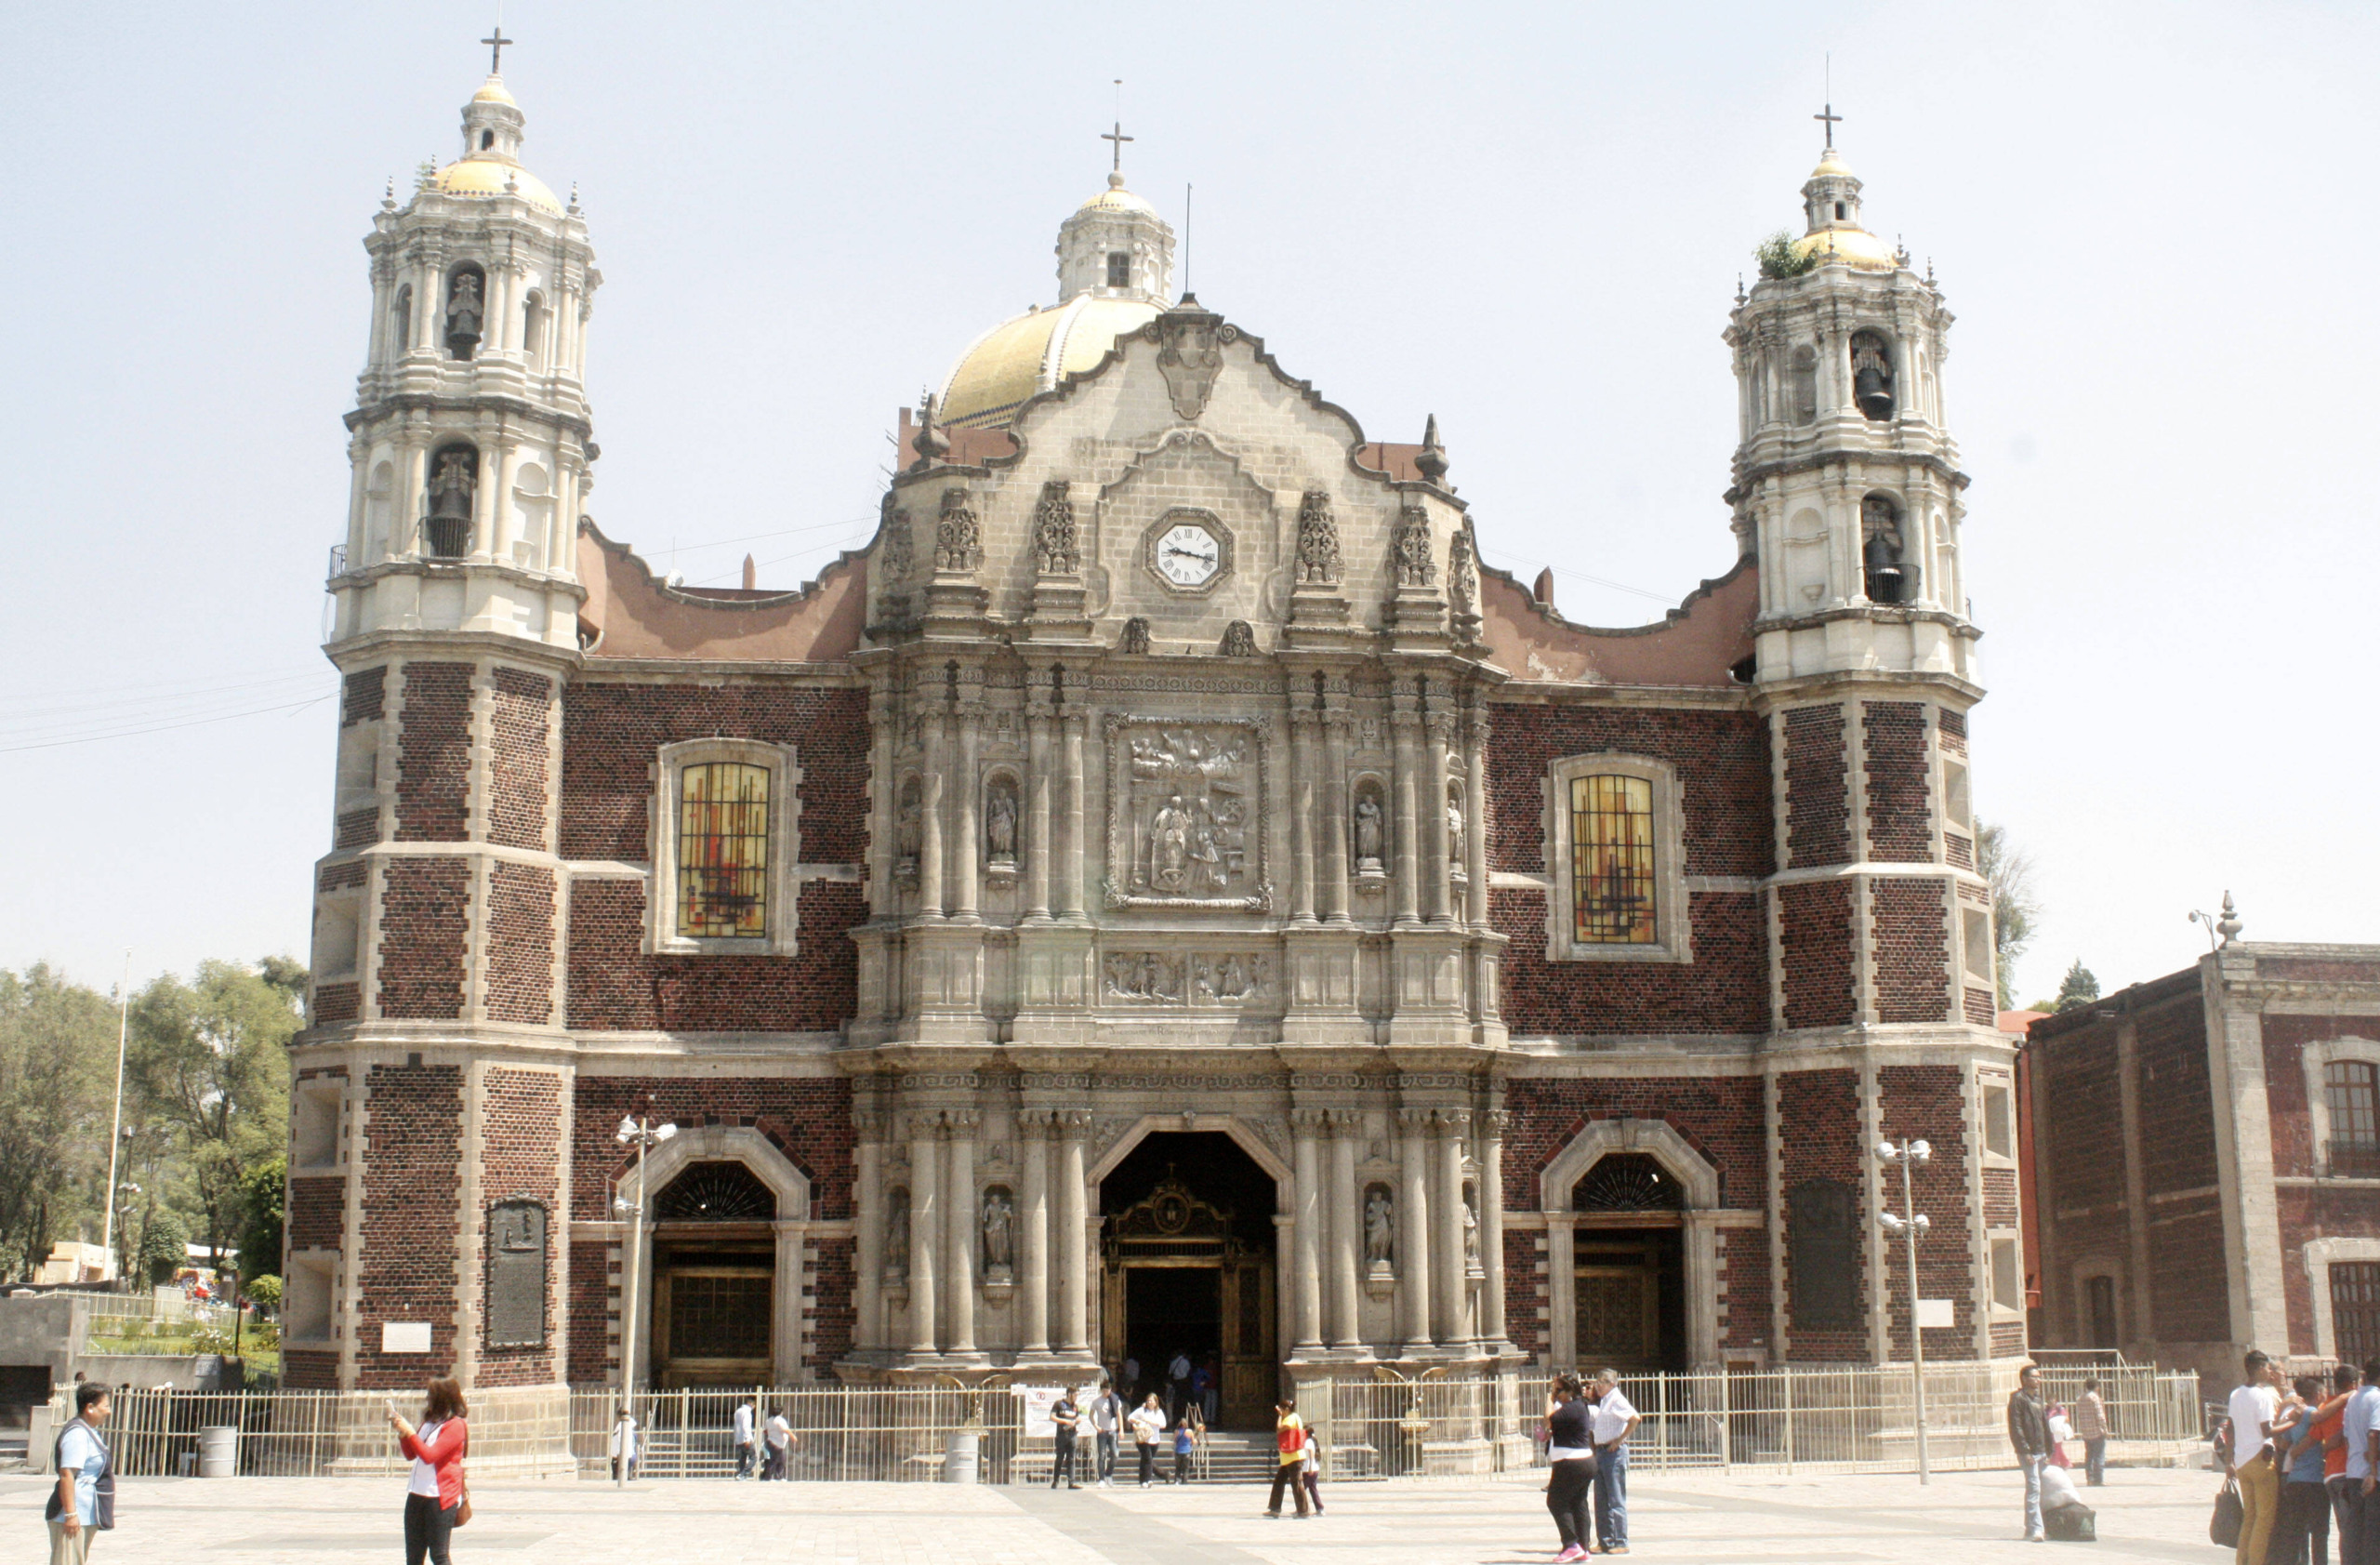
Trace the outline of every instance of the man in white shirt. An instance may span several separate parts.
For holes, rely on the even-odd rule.
[[[2271,1431],[2281,1404],[2274,1369],[2266,1354],[2253,1349],[2243,1358],[2244,1382],[2231,1393],[2228,1405],[2231,1432],[2229,1473],[2236,1481],[2242,1504],[2241,1531],[2235,1553],[2236,1565],[2265,1565],[2279,1505],[2280,1475],[2272,1449]]]
[[[1193,1367],[1187,1352],[1178,1349],[1169,1363],[1167,1373],[1168,1386],[1166,1401],[1173,1418],[1177,1420],[1181,1418],[1183,1402],[1186,1398]]]
[[[1103,1379],[1094,1397],[1091,1400],[1088,1412],[1095,1437],[1096,1484],[1103,1487],[1112,1486],[1113,1472],[1117,1462],[1119,1428],[1123,1416],[1122,1402],[1112,1384]]]
[[[1626,1441],[1642,1418],[1618,1387],[1619,1372],[1606,1367],[1597,1372],[1592,1393],[1591,1434],[1595,1446],[1594,1518],[1598,1538],[1593,1552],[1607,1554],[1627,1554]]]
[[[780,1480],[789,1479],[788,1464],[789,1449],[799,1441],[781,1408],[773,1411],[765,1425],[766,1454],[762,1477]]]
[[[733,1416],[733,1439],[735,1449],[736,1464],[735,1479],[740,1481],[753,1477],[758,1452],[755,1426],[755,1413],[752,1401],[747,1398],[735,1406]]]

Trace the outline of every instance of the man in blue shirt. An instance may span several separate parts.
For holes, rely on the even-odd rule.
[[[2363,1364],[2364,1383],[2350,1397],[2342,1415],[2341,1436],[2347,1450],[2347,1481],[2341,1488],[2337,1519],[2340,1534],[2340,1557],[2345,1565],[2361,1565],[2368,1558],[2374,1507],[2371,1504],[2375,1472],[2380,1472],[2374,1462],[2375,1426],[2380,1426],[2380,1357],[2373,1357]]]
[[[59,1482],[47,1507],[52,1565],[84,1565],[93,1535],[104,1520],[112,1526],[112,1518],[99,1515],[103,1481],[112,1512],[112,1482],[108,1448],[98,1432],[110,1412],[110,1396],[105,1386],[86,1383],[76,1386],[76,1416],[61,1432],[57,1450]]]

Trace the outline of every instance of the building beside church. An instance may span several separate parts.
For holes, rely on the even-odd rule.
[[[664,1385],[1064,1374],[1184,1350],[1221,1365],[1226,1423],[1261,1418],[1282,1376],[1596,1360],[1640,1368],[1904,1358],[1911,1305],[1876,1217],[1889,1195],[1871,1145],[1924,1136],[1924,1291],[1951,1304],[1926,1353],[1978,1360],[2023,1351],[2010,1040],[1994,1029],[1990,901],[1973,855],[1966,714],[1980,696],[1959,550],[1964,481],[1943,416],[1944,299],[1860,221],[1861,187],[1831,146],[1803,189],[1806,233],[1734,308],[1725,334],[1740,392],[1726,569],[1653,626],[1595,630],[1482,559],[1441,443],[1380,444],[1245,326],[1174,290],[1174,232],[1117,174],[1059,229],[1057,298],[976,338],[913,423],[874,538],[795,592],[674,586],[594,522],[585,337],[599,281],[585,221],[521,163],[523,114],[495,74],[463,110],[464,153],[373,220],[370,351],[349,421],[353,476],[326,652],[345,678],[334,802],[317,869],[311,1024],[295,1044],[285,1362],[291,1386],[393,1388],[451,1363],[483,1399],[615,1380],[632,1333],[640,1380]],[[681,1127],[645,1163],[644,1243],[628,1244],[635,1179],[615,1128],[631,1113]]]

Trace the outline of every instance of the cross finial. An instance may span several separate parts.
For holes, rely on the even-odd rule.
[[[500,74],[500,60],[501,49],[515,41],[503,36],[500,22],[494,30],[492,35],[479,41],[491,46],[491,74]]]
[[[1110,140],[1113,145],[1112,171],[1120,172],[1120,153],[1122,144],[1136,139],[1132,137],[1120,132],[1120,118],[1110,133],[1102,133],[1101,139]]]
[[[1822,113],[1812,117],[1825,123],[1825,145],[1828,150],[1832,150],[1832,131],[1834,125],[1842,122],[1843,116],[1834,115],[1831,111],[1831,106],[1830,101]]]

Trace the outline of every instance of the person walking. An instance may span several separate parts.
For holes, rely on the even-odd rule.
[[[2268,1565],[2308,1565],[2309,1545],[2314,1549],[2313,1565],[2321,1565],[2327,1553],[2328,1531],[2321,1435],[2317,1432],[2324,1402],[2322,1380],[2317,1375],[2297,1376],[2293,1385],[2294,1403],[2274,1428],[2276,1463],[2282,1472],[2274,1532],[2268,1556]]]
[[[735,1449],[736,1462],[735,1479],[739,1481],[753,1478],[758,1460],[759,1449],[755,1423],[755,1403],[748,1396],[739,1402],[733,1414],[733,1439]]]
[[[789,1480],[789,1452],[799,1441],[780,1406],[773,1410],[765,1426],[766,1452],[762,1477],[780,1481]]]
[[[641,1451],[640,1430],[638,1422],[629,1407],[624,1403],[617,1409],[609,1444],[609,1453],[613,1476],[616,1479],[623,1477],[623,1464],[627,1481],[634,1481],[637,1475]]]
[[[1305,1426],[1296,1411],[1294,1398],[1284,1398],[1276,1403],[1276,1464],[1265,1513],[1266,1518],[1279,1519],[1285,1486],[1294,1495],[1296,1518],[1303,1519],[1308,1518],[1308,1498],[1299,1477],[1302,1466]]]
[[[468,1492],[461,1462],[469,1448],[467,1407],[457,1380],[440,1376],[428,1381],[422,1421],[417,1427],[404,1420],[391,1399],[386,1415],[398,1435],[400,1451],[414,1459],[408,1482],[403,1517],[406,1565],[450,1565],[449,1538]]]
[[[2086,1484],[2093,1487],[2104,1486],[2106,1449],[2109,1434],[2109,1426],[2097,1378],[2087,1378],[2073,1406],[2071,1419],[2075,1435],[2084,1443]]]
[[[2024,1539],[2029,1542],[2045,1542],[2042,1506],[2042,1472],[2047,1462],[2049,1440],[2045,1406],[2041,1396],[2041,1381],[2038,1366],[2029,1363],[2020,1368],[2018,1385],[2007,1403],[2005,1417],[2007,1433],[2024,1479]]]
[[[75,1389],[75,1415],[60,1433],[53,1454],[58,1478],[44,1513],[50,1539],[49,1565],[85,1565],[95,1533],[113,1527],[114,1479],[111,1450],[100,1432],[111,1413],[111,1395],[104,1386],[82,1382],[80,1375]]]
[[[1063,1479],[1069,1489],[1080,1489],[1076,1470],[1077,1427],[1081,1414],[1072,1390],[1062,1388],[1051,1410],[1053,1432],[1053,1460],[1050,1488],[1056,1489]]]
[[[1172,1481],[1177,1485],[1185,1485],[1190,1481],[1191,1470],[1196,1449],[1197,1427],[1195,1403],[1190,1411],[1191,1414],[1176,1424],[1172,1432],[1173,1471]]]
[[[2228,1405],[2232,1432],[2228,1466],[2243,1505],[2241,1536],[2235,1551],[2236,1565],[2265,1565],[2278,1515],[2280,1479],[2274,1457],[2272,1431],[2281,1409],[2271,1359],[2260,1350],[2251,1350],[2243,1357],[2243,1383],[2232,1392]]]
[[[1308,1426],[1304,1431],[1300,1475],[1300,1480],[1307,1496],[1311,1500],[1314,1515],[1318,1518],[1325,1510],[1319,1492],[1320,1449],[1317,1438],[1312,1427]]]
[[[2350,1395],[2342,1413],[2340,1435],[2344,1455],[2343,1481],[2336,1493],[2340,1503],[2337,1514],[2342,1565],[2365,1565],[2372,1556],[2375,1476],[2380,1474],[2380,1356],[2373,1357],[2362,1364],[2361,1383]]]
[[[1129,1420],[1139,1454],[1139,1487],[1149,1488],[1154,1480],[1155,1460],[1158,1448],[1158,1438],[1169,1425],[1158,1392],[1151,1391],[1143,1405],[1131,1413]]]
[[[1166,1404],[1173,1418],[1179,1421],[1183,1404],[1189,1393],[1193,1364],[1187,1352],[1178,1348],[1168,1365]]]
[[[1124,1408],[1112,1382],[1104,1377],[1090,1406],[1090,1417],[1095,1438],[1096,1483],[1102,1487],[1111,1487],[1117,1458],[1117,1440],[1124,1415]]]
[[[1626,1496],[1627,1440],[1642,1418],[1620,1389],[1618,1371],[1606,1367],[1597,1372],[1593,1391],[1592,1418],[1596,1467],[1593,1479],[1596,1541],[1594,1552],[1605,1554],[1629,1553]]]
[[[1555,1522],[1562,1547],[1555,1558],[1560,1565],[1585,1558],[1593,1541],[1593,1492],[1597,1460],[1593,1433],[1593,1409],[1578,1374],[1565,1372],[1555,1377],[1545,1417],[1550,1471],[1546,1505]]]

